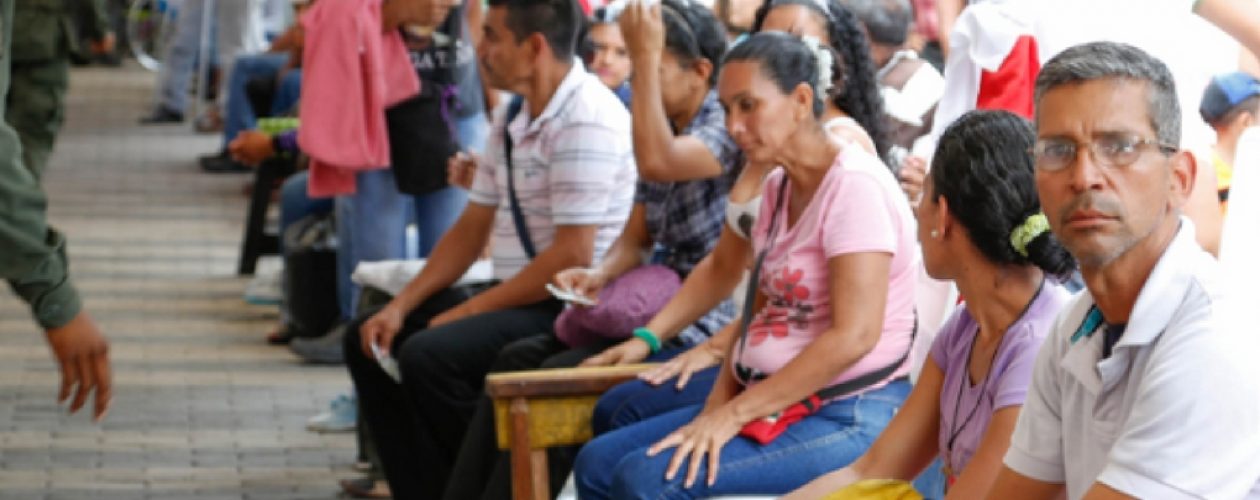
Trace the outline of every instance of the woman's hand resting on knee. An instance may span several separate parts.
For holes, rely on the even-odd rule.
[[[683,390],[694,374],[698,372],[721,363],[725,350],[718,347],[711,341],[706,341],[688,350],[682,354],[652,369],[640,374],[639,378],[645,382],[654,386],[658,386],[673,378],[678,377],[674,387],[678,390]]]

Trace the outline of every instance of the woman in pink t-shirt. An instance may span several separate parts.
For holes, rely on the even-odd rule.
[[[917,213],[925,267],[932,278],[954,280],[966,300],[941,328],[908,401],[868,452],[850,466],[824,476],[798,491],[792,498],[816,498],[865,478],[911,480],[939,456],[949,485],[947,499],[983,498],[996,478],[1030,382],[1034,360],[1068,294],[1055,280],[1067,278],[1075,267],[1074,260],[1049,231],[1037,195],[1031,154],[1035,135],[1027,121],[1007,111],[975,111],[964,115],[942,135]]]
[[[819,475],[843,466],[862,454],[891,418],[909,392],[907,356],[914,332],[915,222],[895,179],[879,159],[855,144],[832,139],[823,128],[823,99],[830,90],[835,63],[829,48],[783,33],[757,33],[729,51],[718,85],[729,131],[751,161],[779,164],[782,168],[769,175],[751,246],[758,256],[756,294],[746,314],[752,325],[732,349],[706,403],[670,412],[611,432],[587,444],[581,455],[621,457],[612,468],[578,468],[576,478],[581,499],[620,498],[705,497],[732,494],[783,494]]]

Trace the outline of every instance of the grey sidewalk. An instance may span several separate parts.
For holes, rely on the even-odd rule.
[[[305,418],[324,410],[330,398],[350,385],[344,368],[302,366],[286,349],[266,345],[262,337],[277,319],[274,308],[247,306],[240,298],[246,281],[233,276],[246,201],[241,189],[250,176],[201,174],[194,157],[218,148],[217,136],[195,135],[188,126],[141,127],[135,124],[150,100],[153,75],[137,69],[76,69],[69,98],[69,121],[45,176],[52,222],[69,236],[72,272],[88,306],[112,340],[116,395],[111,414],[103,424],[94,426],[86,415],[68,416],[54,402],[59,380],[41,334],[35,329],[25,309],[4,287],[0,294],[0,499],[116,498],[121,499],[301,499],[336,498],[336,479],[353,476],[354,441],[352,435],[318,435],[304,431]]]

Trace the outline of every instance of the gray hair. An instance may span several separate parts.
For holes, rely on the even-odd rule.
[[[1035,103],[1039,114],[1041,100],[1048,91],[1063,85],[1102,79],[1119,79],[1146,83],[1148,101],[1147,110],[1151,125],[1161,143],[1179,148],[1181,136],[1181,113],[1171,72],[1163,62],[1138,48],[1127,44],[1112,42],[1093,42],[1072,47],[1055,56],[1041,70],[1035,82]]]
[[[858,18],[867,29],[871,42],[883,45],[900,46],[904,45],[908,37],[913,15],[912,7],[909,0],[844,0],[843,2]]]

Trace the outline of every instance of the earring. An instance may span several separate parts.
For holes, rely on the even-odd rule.
[[[930,231],[930,237],[934,239],[939,237],[940,235],[939,231],[935,229],[934,229]]]

